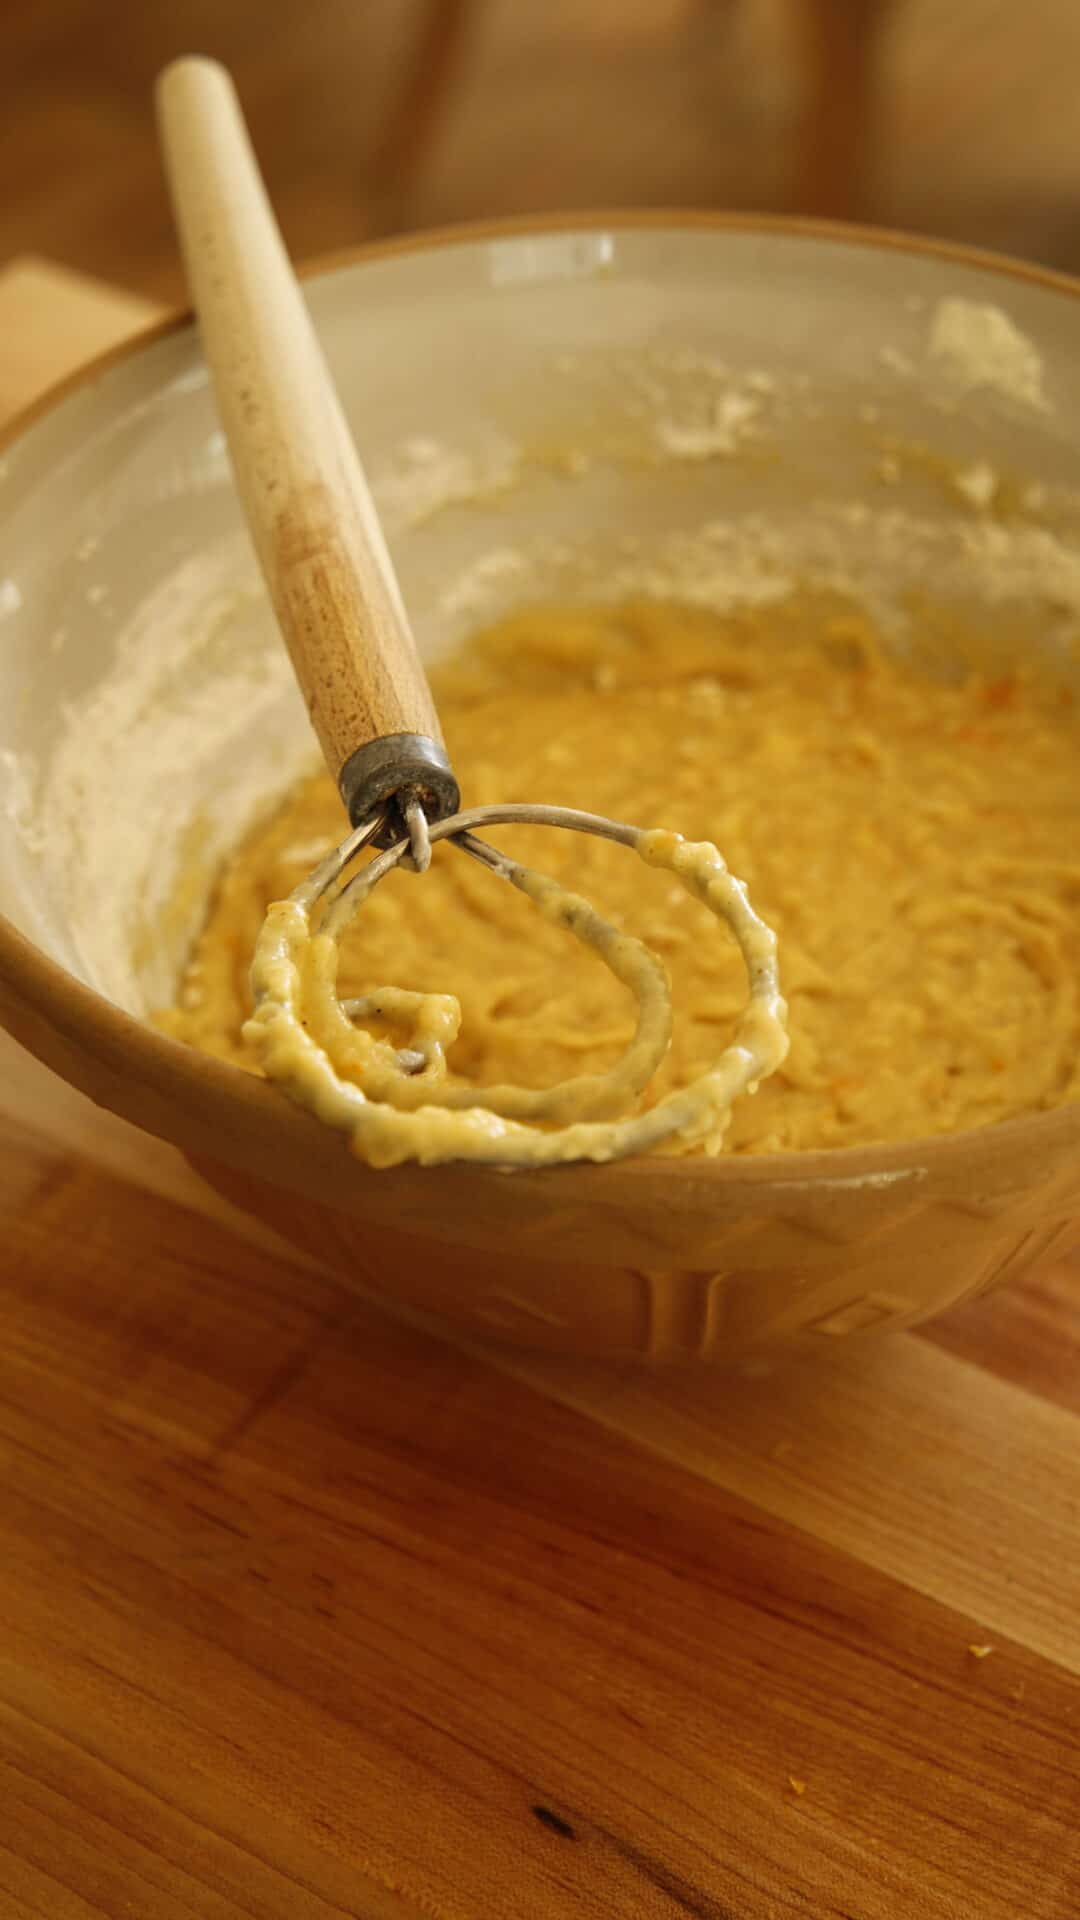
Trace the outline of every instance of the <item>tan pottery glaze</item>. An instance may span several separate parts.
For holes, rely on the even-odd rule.
[[[178,1146],[217,1189],[361,1287],[477,1337],[619,1358],[721,1362],[792,1342],[806,1348],[921,1320],[1080,1235],[1080,1106],[950,1138],[830,1153],[650,1161],[507,1176],[467,1167],[369,1172],[342,1144],[260,1081],[174,1044],[104,990],[93,935],[69,926],[48,859],[8,851],[0,871],[0,1015],[16,1039],[94,1100]],[[828,460],[848,463],[834,480],[838,500],[869,486],[879,452],[855,432],[862,415],[905,416],[905,440],[960,463],[987,445],[997,467],[1080,488],[1080,288],[1056,276],[954,250],[838,229],[680,215],[522,224],[401,242],[336,265],[309,283],[313,309],[369,465],[409,434],[454,442],[473,416],[538,452],[519,507],[500,482],[474,504],[402,524],[394,548],[423,644],[446,645],[470,620],[464,599],[451,619],[439,613],[447,573],[509,546],[570,480],[551,479],[596,355],[651,353],[657,340],[764,374],[806,364],[822,420],[835,401],[851,431],[814,466],[824,426],[799,426],[790,460],[783,420],[739,462],[650,462],[629,446],[627,512],[643,513],[660,487],[674,528],[697,513],[699,484],[712,511],[729,512],[743,487],[756,507],[784,509],[786,489],[830,485]],[[107,625],[79,651],[68,641],[43,668],[50,632],[69,630],[88,581],[125,611],[234,512],[195,338],[180,320],[87,370],[13,428],[0,487],[1,569],[15,584],[0,634],[2,734],[9,756],[48,756],[50,706],[76,701],[110,661]],[[926,412],[918,354],[937,301],[955,297],[1003,308],[1042,357],[1049,404],[1022,408],[1000,392],[956,391]],[[175,791],[176,834],[215,790],[207,770],[202,791]],[[449,402],[456,319],[467,309],[469,350]],[[924,474],[911,482],[925,515],[946,511]],[[139,522],[152,473],[163,475],[152,528]],[[598,512],[585,477],[580,516]],[[557,359],[568,368],[565,396],[551,370]],[[605,432],[604,393],[593,410]]]

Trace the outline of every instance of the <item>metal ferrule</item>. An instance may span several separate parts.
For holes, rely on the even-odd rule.
[[[374,844],[385,849],[409,835],[404,812],[409,803],[417,800],[431,824],[456,813],[460,803],[459,788],[443,745],[430,737],[408,732],[379,738],[358,749],[347,759],[338,776],[339,790],[353,826],[358,826],[379,811],[386,812],[386,823],[373,838]]]

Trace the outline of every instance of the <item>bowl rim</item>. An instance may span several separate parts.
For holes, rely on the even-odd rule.
[[[106,1068],[126,1056],[134,1080],[152,1084],[189,1112],[222,1101],[222,1139],[244,1128],[245,1116],[261,1131],[284,1120],[298,1146],[304,1134],[326,1152],[327,1130],[313,1117],[299,1112],[281,1091],[256,1076],[177,1041],[120,1008],[67,972],[0,913],[0,981],[6,1006]],[[296,267],[304,280],[383,259],[530,235],[616,231],[738,232],[815,240],[941,261],[1080,299],[1080,277],[978,247],[860,224],[784,215],[689,209],[623,209],[523,215],[465,222],[363,242],[324,253]],[[776,1185],[801,1191],[892,1184],[932,1160],[943,1175],[954,1160],[970,1168],[973,1158],[1000,1161],[1014,1142],[1051,1158],[1070,1142],[1080,1148],[1080,1101],[984,1126],[888,1143],[743,1155],[643,1157],[633,1162],[635,1177],[677,1186],[701,1183],[702,1177],[728,1185]],[[20,410],[0,428],[0,457],[40,418],[117,365],[196,323],[190,308],[180,308],[87,361]],[[519,1172],[514,1180],[547,1180],[572,1168]],[[616,1163],[587,1169],[599,1187],[619,1170]]]

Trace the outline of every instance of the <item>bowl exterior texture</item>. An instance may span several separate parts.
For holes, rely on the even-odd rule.
[[[597,1257],[544,1257],[532,1244],[477,1248],[403,1226],[384,1228],[199,1159],[196,1168],[216,1190],[328,1265],[347,1284],[417,1315],[431,1327],[488,1341],[574,1355],[671,1363],[737,1364],[777,1347],[813,1350],[826,1343],[916,1325],[951,1306],[1018,1277],[1035,1263],[1080,1241],[1080,1164],[1075,1159],[1019,1192],[964,1193],[965,1180],[932,1181],[933,1198],[911,1179],[869,1190],[862,1205],[827,1190],[781,1191],[770,1185],[733,1202],[694,1260],[692,1247],[674,1264],[642,1234],[639,1261],[608,1263]]]

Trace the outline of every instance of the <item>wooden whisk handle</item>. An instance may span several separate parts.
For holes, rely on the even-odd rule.
[[[231,79],[217,62],[185,57],[165,69],[156,88],[160,134],[186,270],[237,484],[278,620],[325,757],[354,823],[418,793],[430,818],[443,818],[458,807],[458,791],[442,743],[439,722],[364,474],[263,186]]]

